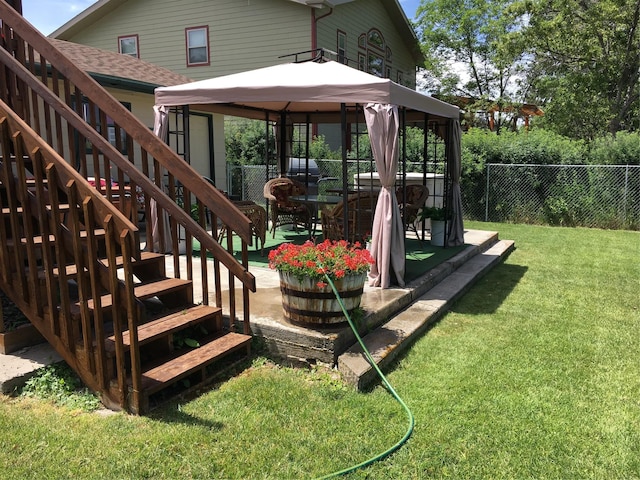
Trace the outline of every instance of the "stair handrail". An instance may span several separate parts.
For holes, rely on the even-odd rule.
[[[22,138],[28,146],[30,153],[37,149],[44,153],[48,161],[56,165],[57,173],[66,184],[70,181],[74,181],[83,197],[91,197],[96,209],[96,213],[103,217],[109,214],[114,217],[114,221],[118,230],[128,230],[137,237],[139,233],[138,227],[131,222],[124,214],[117,209],[102,195],[86,181],[86,179],[70,166],[65,160],[61,158],[53,148],[44,141],[38,141],[39,137],[35,133],[22,119],[17,116],[11,116],[12,109],[0,98],[0,113],[4,113],[10,122],[15,122],[17,126],[13,126],[13,130],[29,133]],[[4,50],[0,48],[0,57],[3,56]]]
[[[114,239],[123,251],[122,261],[125,270],[131,270],[131,247],[136,245],[137,228],[129,219],[93,187],[76,171],[22,119],[0,98],[0,126],[7,124],[17,157],[22,153],[33,161],[40,156],[44,163],[38,167],[39,172],[55,170],[56,188],[64,189],[74,207],[70,211],[78,210],[81,204],[85,212],[84,221],[112,232],[112,237],[107,233],[107,244]],[[73,354],[75,344],[79,339],[74,336],[75,329],[70,326],[69,311],[70,303],[60,300],[59,304],[50,302],[52,292],[37,294],[34,278],[29,278],[32,289],[26,296],[22,286],[24,282],[20,277],[16,289],[13,285],[3,284],[3,289],[15,304],[19,306],[46,339],[57,351],[81,376],[86,384],[95,391],[105,392],[108,380],[104,376],[104,370],[95,376],[89,373],[95,360],[92,355],[87,355],[84,362]],[[60,205],[52,201],[49,221],[55,222],[57,246],[74,257],[77,270],[86,268],[92,277],[91,286],[98,285],[113,296],[115,303],[121,305],[128,300],[126,320],[118,313],[113,313],[114,325],[121,325],[126,321],[128,330],[139,324],[143,305],[137,300],[133,300],[133,284],[117,279],[117,269],[109,269],[88,246],[80,246],[77,241],[78,221],[73,221],[69,231],[59,227],[64,222],[55,215]],[[91,330],[86,302],[80,302],[84,336],[83,341],[85,348],[98,350],[95,359],[104,358],[104,344],[100,342],[93,343],[86,335]],[[24,208],[33,201],[18,190],[17,195]],[[125,392],[124,380],[126,373],[118,374],[120,392]],[[54,335],[54,329],[43,327],[47,321],[57,325],[60,335]],[[41,267],[44,271],[45,279],[52,273],[51,268],[47,271],[46,254]],[[11,169],[4,164],[0,172],[4,182],[15,182],[2,175]],[[29,272],[26,276],[34,275],[34,258],[28,258]],[[64,262],[56,267],[60,278],[65,278]],[[132,369],[131,373],[134,383],[139,382],[140,372]],[[48,183],[50,200],[57,197]],[[12,148],[3,144],[2,152],[6,155]],[[109,263],[114,261],[113,249],[109,254]],[[66,319],[54,323],[54,318],[60,316]],[[2,162],[12,162],[9,158],[3,157]],[[15,158],[19,165],[23,162],[22,158]],[[18,168],[18,175],[25,176],[21,172],[22,168]],[[77,286],[83,285],[79,277]],[[50,289],[50,279],[46,283]]]
[[[207,182],[166,144],[158,140],[156,136],[117,100],[88,75],[74,64],[35,28],[4,1],[0,0],[0,14],[3,20],[18,36],[41,53],[46,53],[48,62],[82,90],[91,101],[119,124],[128,124],[126,132],[183,185],[191,192],[198,192],[198,199],[247,244],[252,245],[251,222],[220,192]],[[100,149],[111,161],[130,176],[143,191],[152,193],[158,204],[183,226],[207,249],[213,252],[218,260],[250,290],[255,291],[255,278],[227,251],[223,248],[194,220],[160,188],[137,170],[127,159],[71,109],[39,81],[31,82],[32,73],[4,49],[1,60],[11,67],[12,71],[35,90],[37,85],[38,94],[51,101],[51,105],[62,117]],[[16,40],[4,38],[4,42]]]

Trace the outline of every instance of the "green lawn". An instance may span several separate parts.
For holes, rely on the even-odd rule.
[[[411,347],[388,371],[388,379],[415,415],[416,425],[412,438],[392,456],[345,478],[398,479],[452,478],[457,479],[621,479],[640,478],[640,232],[540,227],[469,222],[466,227],[498,230],[501,238],[515,240],[517,249],[461,299],[446,316]],[[314,478],[358,463],[383,451],[401,438],[406,429],[406,414],[381,386],[360,394],[344,386],[332,371],[289,369],[258,357],[237,376],[189,402],[168,405],[146,417],[84,413],[26,398],[0,398],[0,476],[7,478],[167,478],[257,479]]]

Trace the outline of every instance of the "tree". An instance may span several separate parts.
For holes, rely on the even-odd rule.
[[[544,117],[537,119],[535,124],[573,138],[588,139],[625,130],[640,130],[640,0],[454,0],[423,0],[417,20],[424,44],[428,82],[431,91],[451,101],[446,95],[467,96],[474,100],[467,110],[484,110],[493,102],[504,112],[523,102],[543,106]],[[451,65],[465,65],[470,80],[463,83]]]
[[[273,134],[269,136],[270,147],[267,147],[267,140],[266,125],[264,121],[258,120],[254,120],[232,117],[228,117],[225,121],[225,147],[227,163],[242,165],[264,165],[266,161],[267,150],[271,152],[275,152],[275,137]]]
[[[528,19],[527,25],[520,33],[522,47],[527,49],[535,60],[530,66],[528,74],[537,98],[546,103],[543,123],[562,134],[577,138],[592,138],[606,132],[615,133],[621,130],[639,129],[640,115],[639,99],[640,91],[640,0],[518,0],[513,7],[514,13]]]
[[[507,112],[516,111],[518,106],[525,101],[526,87],[521,76],[523,52],[513,47],[509,37],[522,26],[522,18],[509,12],[510,0],[423,0],[417,12],[417,27],[421,35],[426,62],[425,66],[427,87],[434,94],[453,103],[458,103],[461,96],[469,100],[467,111],[485,111],[497,106],[497,129],[506,122],[511,121]],[[464,69],[469,79],[463,81],[460,69],[456,70],[456,66]]]

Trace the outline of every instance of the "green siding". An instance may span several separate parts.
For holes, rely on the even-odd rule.
[[[190,0],[190,8],[185,8],[186,1],[164,0],[139,0],[127,2],[68,40],[113,51],[118,51],[117,37],[138,34],[140,57],[145,60],[197,80],[266,66],[284,62],[279,56],[311,48],[311,13],[309,8],[284,0]],[[210,66],[186,67],[185,27],[209,26]]]
[[[337,52],[337,31],[341,30],[347,34],[347,58],[354,62],[349,64],[357,68],[358,52],[358,38],[360,34],[366,34],[370,29],[374,28],[380,31],[384,37],[387,46],[391,48],[393,56],[390,65],[392,70],[391,79],[396,82],[398,69],[403,73],[403,84],[415,89],[415,78],[416,62],[411,53],[410,47],[406,45],[401,36],[390,19],[387,11],[380,0],[363,0],[345,4],[335,8],[333,14],[318,21],[318,46]]]

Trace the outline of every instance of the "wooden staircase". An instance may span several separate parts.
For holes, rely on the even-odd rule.
[[[251,224],[232,203],[193,170],[85,73],[81,72],[20,16],[21,7],[0,0],[2,43],[0,57],[0,287],[91,389],[98,393],[107,407],[145,414],[156,400],[180,391],[180,386],[199,387],[216,375],[218,361],[250,353],[249,292],[255,290],[255,279],[248,271],[248,247],[251,243]],[[232,257],[232,235],[227,236],[226,246],[218,243],[215,235],[219,221],[242,240],[242,262]],[[131,192],[142,192],[147,223],[138,226],[137,212],[121,200],[131,199]],[[110,144],[104,126],[108,117],[115,122],[116,145]],[[182,259],[166,252],[177,252],[180,236],[186,237],[187,252]],[[195,263],[190,246],[193,238],[201,244],[200,260]],[[228,300],[223,303],[221,272],[227,272]],[[88,182],[88,177],[115,179],[97,187]],[[236,315],[236,304],[242,303],[242,319]],[[241,285],[241,298],[236,298],[236,282]],[[148,235],[142,244],[140,226]],[[190,215],[197,210],[198,222]],[[167,263],[174,265],[168,276]]]

